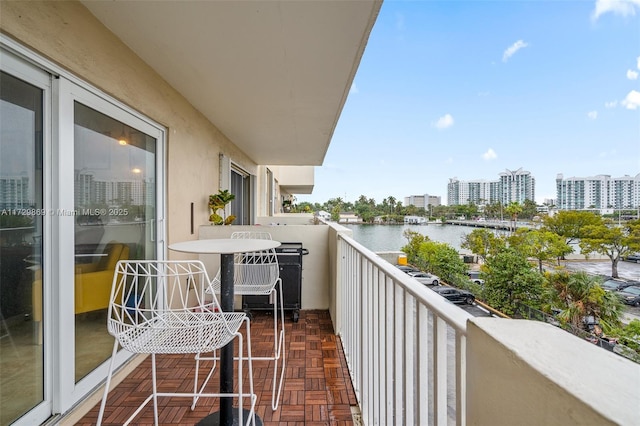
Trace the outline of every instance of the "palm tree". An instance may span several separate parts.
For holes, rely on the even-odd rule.
[[[512,230],[515,230],[517,222],[518,215],[523,212],[523,207],[517,202],[511,202],[506,206],[504,210],[507,214],[511,216],[511,221],[512,219],[513,226]]]
[[[389,214],[393,214],[393,210],[396,204],[396,198],[392,196],[387,197],[387,201],[390,207]]]
[[[593,316],[607,330],[620,324],[619,318],[622,311],[622,304],[615,294],[604,290],[600,285],[600,278],[581,272],[571,274],[564,272],[554,273],[549,276],[549,293],[553,306],[561,310],[557,317],[562,321],[571,324],[575,327],[582,328],[584,317]]]

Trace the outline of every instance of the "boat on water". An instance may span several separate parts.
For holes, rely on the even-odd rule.
[[[405,216],[404,219],[404,224],[409,225],[426,225],[429,223],[428,222],[427,218],[419,216]]]

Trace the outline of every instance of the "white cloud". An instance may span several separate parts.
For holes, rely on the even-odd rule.
[[[629,70],[628,70],[626,74],[627,78],[630,80],[637,80],[638,78],[639,73],[637,71]]]
[[[356,82],[353,82],[350,89],[349,94],[358,94],[359,92],[359,91],[355,83]]]
[[[640,70],[640,56],[639,56],[636,61],[637,61],[637,65],[636,63],[638,69]]]
[[[605,108],[610,109],[617,107],[618,101],[611,101],[609,102],[605,102]]]
[[[596,20],[603,15],[610,12],[614,14],[624,16],[622,17],[631,16],[635,16],[636,12],[636,8],[640,8],[640,0],[596,0],[595,7],[592,13],[592,20]]]
[[[482,154],[482,158],[486,161],[490,161],[493,160],[497,158],[497,155],[495,151],[491,148],[489,148],[486,152]]]
[[[640,106],[640,92],[636,91],[637,90],[632,90],[632,91],[628,93],[624,100],[620,103],[628,109],[635,110],[639,108]]]
[[[490,92],[488,91],[482,91],[478,93],[478,96],[481,97],[485,97],[490,95]]]
[[[591,111],[587,113],[588,118],[592,120],[593,120],[597,119],[598,113],[597,111]]]
[[[502,61],[505,62],[519,50],[528,46],[528,43],[527,43],[522,40],[518,40],[504,51]]]
[[[454,121],[453,117],[449,114],[447,114],[442,117],[438,119],[438,121],[433,124],[435,128],[441,129],[445,129],[450,127],[454,125]]]

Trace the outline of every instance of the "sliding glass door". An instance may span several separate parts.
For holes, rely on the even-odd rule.
[[[55,413],[65,412],[99,386],[106,376],[114,340],[107,332],[106,317],[115,262],[126,259],[160,259],[164,257],[163,224],[163,155],[164,129],[129,108],[78,82],[45,70],[0,48],[0,424],[41,424]],[[126,362],[130,355],[121,351],[116,355],[118,365]]]
[[[106,310],[109,300],[113,271],[118,260],[156,258],[156,247],[151,237],[152,225],[155,221],[156,191],[156,138],[136,128],[74,100],[74,192],[74,282],[75,350],[75,381],[79,381],[110,357],[114,339],[106,332]]]
[[[45,349],[38,337],[42,326],[43,311],[42,307],[41,278],[46,264],[42,263],[44,235],[43,220],[46,212],[43,205],[43,139],[45,94],[48,94],[49,76],[27,67],[22,67],[8,58],[3,67],[9,70],[0,72],[0,425],[9,424],[45,401]]]

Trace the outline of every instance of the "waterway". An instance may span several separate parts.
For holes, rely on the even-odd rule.
[[[389,251],[398,251],[409,242],[403,235],[406,229],[417,233],[428,236],[430,240],[445,243],[462,253],[468,253],[468,250],[460,248],[463,238],[477,228],[465,226],[435,224],[423,225],[378,225],[348,224],[345,227],[353,231],[353,238],[361,244],[374,252]],[[494,231],[500,233],[505,231]]]

